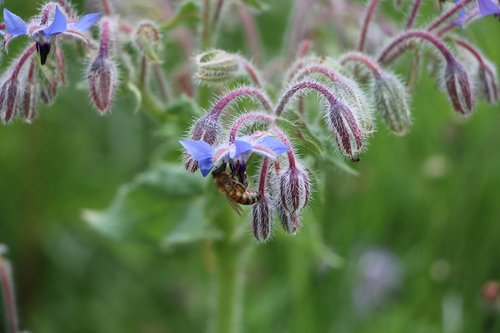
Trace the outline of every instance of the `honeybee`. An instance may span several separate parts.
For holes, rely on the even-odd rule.
[[[259,194],[256,190],[248,189],[248,184],[245,170],[237,166],[232,168],[230,175],[226,170],[226,165],[224,162],[220,167],[216,168],[212,173],[215,185],[220,192],[225,194],[232,208],[240,215],[242,214],[242,208],[238,205],[254,205],[260,198]]]

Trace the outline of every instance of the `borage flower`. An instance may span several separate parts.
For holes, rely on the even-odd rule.
[[[183,140],[179,141],[190,155],[198,162],[201,172],[204,177],[208,175],[214,166],[227,162],[232,166],[240,165],[238,166],[245,168],[245,164],[252,153],[256,153],[273,160],[284,153],[288,152],[290,148],[277,139],[273,137],[268,133],[262,132],[256,132],[249,136],[244,136],[237,139],[232,143],[225,143],[217,147],[213,147],[204,141],[188,140]]]
[[[87,38],[84,33],[93,25],[97,22],[101,15],[100,13],[95,13],[84,15],[77,20],[72,18],[69,23],[65,14],[61,11],[57,5],[47,4],[41,18],[33,20],[27,23],[22,19],[8,10],[4,8],[4,15],[5,27],[7,34],[5,35],[4,46],[6,47],[11,40],[22,35],[26,35],[35,41],[37,50],[40,55],[42,66],[46,63],[47,57],[50,52],[51,46],[56,36],[63,35],[81,39],[87,43]],[[49,21],[43,16],[48,17],[48,11],[55,7],[52,21],[49,25],[46,21]]]

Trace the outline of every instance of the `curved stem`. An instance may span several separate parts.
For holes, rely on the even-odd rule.
[[[447,11],[445,12],[429,25],[427,29],[429,31],[431,31],[435,29],[439,26],[445,21],[447,20],[463,7],[472,1],[473,0],[461,0],[461,1]]]
[[[237,99],[246,96],[256,98],[260,102],[262,106],[267,112],[272,113],[272,105],[265,93],[261,89],[250,87],[242,87],[233,90],[226,95],[219,99],[219,101],[215,104],[210,112],[211,115],[215,117],[219,117],[223,110],[231,103]]]
[[[327,99],[329,103],[333,103],[337,101],[334,95],[324,86],[315,82],[309,81],[301,81],[292,86],[281,98],[279,103],[275,110],[275,113],[277,117],[281,116],[286,106],[292,97],[303,90],[310,90],[318,92],[322,95]]]
[[[364,48],[365,43],[369,25],[371,21],[372,17],[379,2],[379,0],[371,0],[368,6],[368,8],[365,16],[363,22],[357,48],[358,51],[362,51]]]
[[[18,319],[12,275],[10,263],[6,260],[0,256],[0,285],[3,297],[7,333],[18,333]]]
[[[453,22],[451,22],[439,30],[437,31],[436,35],[438,36],[442,36],[449,32],[450,31],[460,26]],[[479,16],[479,10],[480,9],[476,8],[469,13],[467,15],[463,21],[463,25],[467,25],[468,24],[478,16]]]
[[[375,61],[363,53],[359,52],[350,52],[341,57],[340,62],[343,66],[344,65],[349,62],[355,62],[360,63],[370,70],[373,74],[374,76],[379,77],[381,76],[382,69],[380,67]]]
[[[411,29],[419,11],[421,4],[421,0],[415,0],[414,4],[413,5],[409,16],[406,25],[406,30],[407,30]]]
[[[229,139],[230,144],[235,140],[238,135],[239,129],[244,125],[250,123],[258,122],[263,122],[269,124],[274,124],[275,118],[272,116],[266,114],[255,112],[249,112],[251,113],[246,113],[236,119],[233,124],[230,130]]]
[[[238,57],[241,64],[243,68],[246,72],[251,81],[259,88],[262,88],[262,82],[260,78],[260,76],[257,69],[253,66],[253,64],[243,57],[239,56],[241,57]]]
[[[443,56],[447,62],[455,61],[455,58],[449,49],[446,45],[440,38],[433,34],[426,31],[407,31],[397,37],[383,50],[378,58],[379,63],[387,64],[391,61],[393,61],[396,57],[390,53],[398,47],[402,47],[403,50],[407,50],[405,49],[404,44],[413,39],[422,39],[434,45],[440,52]],[[403,52],[396,52],[398,57]]]

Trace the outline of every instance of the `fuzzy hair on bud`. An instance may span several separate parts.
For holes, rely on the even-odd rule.
[[[5,124],[10,122],[16,114],[18,106],[19,106],[20,88],[19,84],[17,80],[8,79],[1,85],[0,92],[0,117],[3,123]]]
[[[195,122],[190,131],[189,136],[190,139],[199,141],[200,140],[205,142],[213,146],[218,142],[220,133],[220,124],[217,117],[207,114]],[[198,169],[198,162],[185,152],[184,151],[183,156],[184,166],[187,172],[195,173]]]
[[[478,84],[478,88],[482,98],[491,104],[496,104],[499,99],[499,87],[497,79],[496,69],[494,65],[490,64],[489,62],[485,62],[485,63],[479,66],[476,73],[476,77]]]
[[[142,52],[150,61],[157,62],[160,60],[158,54],[161,38],[161,33],[158,27],[154,23],[150,22],[142,22],[137,28],[135,32],[134,39],[135,44],[138,50]]]
[[[325,115],[328,124],[335,138],[338,148],[343,155],[354,160],[358,158],[364,147],[365,136],[362,130],[361,123],[357,115],[351,107],[339,100],[335,100],[330,103]]]
[[[300,217],[298,213],[299,212],[288,213],[290,212],[286,211],[282,205],[278,205],[277,204],[276,209],[277,216],[282,226],[283,230],[289,234],[294,235],[296,234],[301,225]]]
[[[97,56],[93,63],[89,66],[87,73],[87,78],[91,99],[95,107],[103,114],[107,112],[112,107],[118,79],[117,68],[116,64],[111,59]]]
[[[259,241],[265,241],[269,238],[271,234],[273,221],[272,216],[272,208],[267,197],[268,196],[261,196],[260,200],[252,206],[252,226],[254,237]]]
[[[239,68],[239,59],[237,55],[231,54],[221,50],[212,50],[203,53],[195,57],[196,77],[200,82],[211,83],[221,83],[237,75]]]
[[[443,78],[447,94],[456,112],[462,115],[467,115],[473,112],[474,100],[473,91],[466,71],[462,65],[456,61],[451,61],[447,63]]]
[[[402,136],[408,133],[411,126],[411,114],[408,100],[409,100],[406,88],[399,78],[390,72],[384,71],[380,76],[376,76],[372,82],[371,91],[376,105],[377,111],[381,113],[382,118],[390,130],[396,135]]]
[[[281,170],[278,176],[278,197],[280,201],[280,205],[289,213],[295,212],[306,207],[309,201],[311,192],[311,184],[309,174],[299,161],[295,161],[295,165],[290,165],[288,168]]]
[[[36,113],[39,100],[39,92],[38,85],[34,82],[28,82],[24,88],[21,107],[21,114],[26,123],[31,123],[34,119],[36,117]]]

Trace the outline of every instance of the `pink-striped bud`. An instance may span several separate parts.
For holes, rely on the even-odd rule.
[[[499,99],[499,87],[497,79],[496,71],[495,67],[489,63],[484,63],[478,67],[477,74],[477,78],[479,91],[481,95],[488,103],[492,104],[496,104]]]
[[[449,61],[444,72],[444,81],[447,93],[448,96],[456,112],[463,115],[469,115],[473,110],[474,102],[473,91],[466,71],[461,64],[455,61]]]
[[[335,137],[336,142],[339,149],[342,154],[354,160],[356,160],[364,148],[364,135],[362,132],[360,120],[353,110],[345,104],[339,100],[330,101],[330,106],[326,114],[327,123],[328,123]]]
[[[273,222],[272,215],[272,208],[267,197],[268,196],[261,196],[260,200],[252,206],[252,225],[253,233],[256,239],[260,241],[266,241],[270,237],[272,229]]]
[[[282,205],[277,205],[276,208],[277,214],[282,226],[283,230],[288,233],[292,235],[295,235],[299,228],[300,228],[301,224],[300,218],[298,212],[296,212],[290,213],[285,210]]]
[[[37,84],[34,82],[30,82],[26,84],[23,93],[21,111],[22,116],[27,123],[31,123],[36,116],[37,107],[39,99],[39,90]]]
[[[280,203],[286,211],[290,213],[295,212],[305,207],[309,203],[311,189],[310,178],[308,173],[298,161],[295,161],[295,165],[292,165],[288,168],[281,171],[278,177],[278,181],[279,191],[278,195]]]
[[[0,116],[4,124],[10,122],[16,114],[19,102],[19,99],[18,99],[20,92],[19,93],[20,88],[17,80],[7,79],[2,85],[0,89]]]
[[[103,114],[112,107],[118,79],[117,70],[117,65],[110,59],[98,55],[87,71],[87,77],[91,98],[96,108]]]
[[[219,138],[220,129],[220,125],[217,117],[209,114],[207,114],[194,123],[190,131],[189,139],[196,140],[200,140],[205,142],[213,146],[218,142]],[[198,162],[194,159],[189,154],[185,153],[183,155],[184,166],[187,171],[193,173],[198,170]]]

